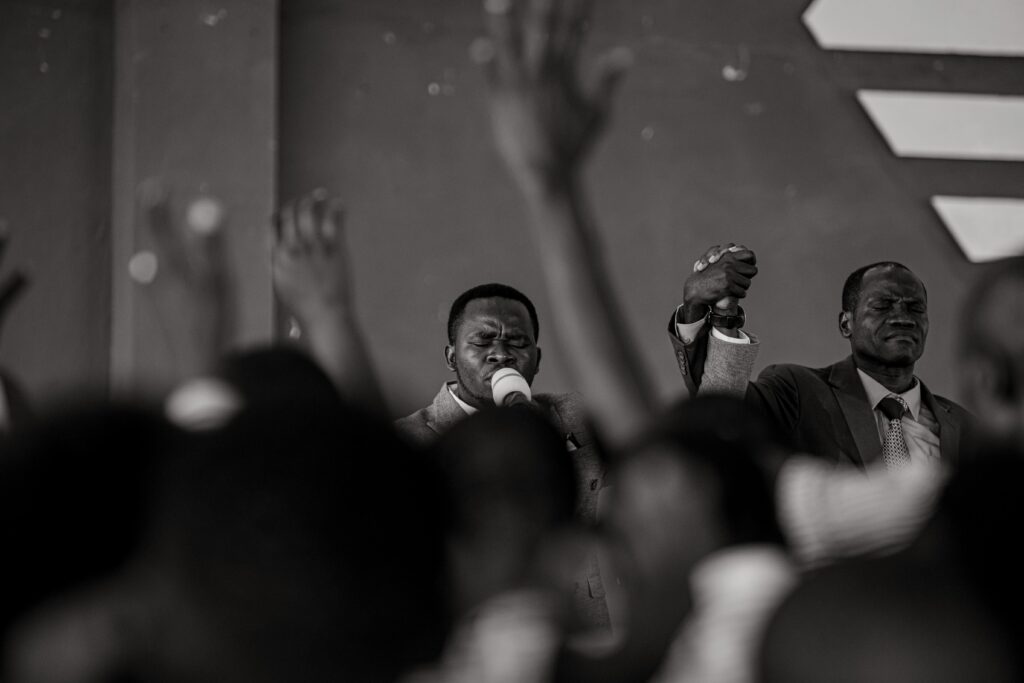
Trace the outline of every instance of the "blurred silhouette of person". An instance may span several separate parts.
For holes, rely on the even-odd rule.
[[[1005,449],[1024,449],[1024,311],[1021,303],[1024,292],[1024,257],[1014,257],[994,263],[984,271],[972,289],[963,313],[959,349],[958,379],[967,404],[971,406],[977,422],[977,437],[987,446]]]
[[[690,608],[691,571],[700,560],[729,545],[746,546],[756,537],[761,550],[718,557],[721,567],[755,567],[751,573],[780,578],[762,582],[767,592],[784,592],[792,570],[779,543],[771,488],[775,462],[754,465],[751,454],[714,438],[716,459],[734,457],[748,464],[729,474],[690,452],[689,436],[652,445],[641,441],[661,411],[616,306],[583,187],[583,164],[607,120],[615,87],[629,61],[629,55],[617,49],[599,58],[590,87],[577,74],[580,42],[589,18],[589,3],[564,2],[485,3],[485,17],[492,46],[483,65],[489,84],[488,101],[496,147],[525,201],[560,339],[573,351],[566,362],[586,401],[595,428],[613,459],[621,461],[603,494],[603,524],[612,527],[612,547],[608,587],[624,583],[613,603],[613,626],[625,636],[606,656],[567,650],[558,669],[559,680],[644,680],[657,672],[675,638],[691,643],[715,642],[714,632],[734,632],[733,652],[743,652],[736,667],[749,674],[751,634],[775,597],[766,597],[730,627],[718,631],[714,605],[702,609],[704,619],[684,636],[679,634]],[[666,667],[666,675],[701,676],[707,670],[726,678],[720,667],[725,660],[700,644],[678,646],[681,651],[700,650],[702,655],[681,655]],[[763,519],[755,535],[745,536],[753,528],[730,526],[745,515],[724,522],[725,509]],[[741,581],[701,591],[703,595],[715,594],[715,606],[737,597]],[[759,495],[740,504],[731,496],[738,490],[756,490]],[[749,422],[737,417],[736,428],[745,429]],[[681,413],[668,419],[686,422]]]
[[[165,491],[166,511],[157,530],[156,557],[181,599],[210,630],[201,640],[191,636],[193,615],[187,614],[170,628],[190,650],[178,659],[195,665],[204,680],[281,680],[335,678],[395,681],[405,670],[437,657],[448,629],[443,561],[444,487],[431,463],[396,437],[389,424],[326,396],[329,379],[292,382],[292,388],[268,390],[278,378],[274,370],[306,361],[310,380],[319,368],[296,352],[281,349],[248,359],[250,370],[264,370],[258,399],[243,388],[244,406],[228,423],[206,435],[206,445],[172,473]]]
[[[128,587],[134,583],[135,562],[145,545],[152,522],[151,505],[163,467],[183,447],[184,435],[163,418],[156,406],[83,400],[73,405],[50,409],[31,426],[15,435],[0,453],[0,545],[5,549],[5,588],[0,609],[0,639],[3,647],[2,679],[6,681],[78,681],[115,680],[134,671],[132,663],[136,648],[151,630],[149,616]]]
[[[970,680],[1019,681],[1024,675],[1022,648],[1020,565],[1013,544],[1024,529],[1024,508],[1020,503],[1019,489],[1024,480],[1024,461],[1019,454],[988,450],[958,467],[943,492],[930,519],[910,545],[889,556],[846,560],[815,571],[787,598],[769,624],[760,657],[761,679],[766,683],[828,680],[853,683],[884,680],[933,682]]]
[[[298,678],[392,681],[439,654],[449,626],[444,557],[445,488],[436,467],[397,436],[390,423],[356,405],[366,385],[342,385],[302,352],[287,348],[243,350],[224,357],[225,323],[214,312],[231,316],[230,281],[214,235],[174,221],[166,191],[146,185],[140,191],[140,207],[154,237],[164,276],[150,291],[164,321],[180,314],[185,323],[168,334],[177,386],[162,406],[171,423],[154,410],[138,425],[85,415],[67,429],[56,422],[31,433],[53,457],[21,459],[30,475],[4,477],[3,485],[18,489],[5,498],[5,533],[26,558],[22,593],[5,608],[5,680],[281,681]],[[288,266],[304,273],[310,264],[297,256]],[[75,521],[65,530],[53,519]]]
[[[227,362],[223,381],[235,390],[238,402],[218,420],[186,423],[186,433],[170,426],[157,414],[137,427],[122,420],[101,431],[91,416],[72,430],[49,423],[40,435],[58,465],[42,470],[33,456],[34,487],[11,475],[3,483],[18,489],[5,499],[15,523],[39,515],[53,524],[4,524],[5,534],[18,535],[9,547],[25,549],[25,585],[39,587],[36,594],[21,590],[5,631],[8,680],[109,680],[100,674],[132,680],[261,681],[344,679],[390,682],[439,654],[449,627],[444,557],[445,489],[435,466],[396,436],[388,423],[344,404],[319,366],[294,349],[243,351]],[[76,583],[53,581],[52,573],[71,575]],[[175,443],[173,457],[158,457]]]
[[[934,683],[970,680],[1019,681],[1021,673],[1010,641],[979,595],[977,588],[958,568],[930,561],[920,561],[905,551],[889,557],[849,560],[823,569],[789,595],[769,625],[763,646],[760,680],[766,683],[797,683],[826,680],[847,683],[886,681]]]
[[[579,586],[573,586],[587,557],[582,528],[574,515],[576,492],[574,467],[558,431],[541,415],[525,407],[502,409],[491,406],[459,422],[437,440],[431,449],[441,466],[451,495],[451,523],[448,543],[457,626],[437,675],[443,681],[521,682],[549,680],[561,642],[581,624],[573,624],[572,599],[578,599]]]
[[[604,658],[564,660],[560,680],[751,681],[762,629],[768,617],[796,580],[796,570],[785,549],[785,541],[776,516],[772,477],[778,460],[787,456],[768,424],[735,399],[727,397],[700,397],[676,405],[663,414],[614,471],[606,527],[627,598],[625,637],[618,649]]]

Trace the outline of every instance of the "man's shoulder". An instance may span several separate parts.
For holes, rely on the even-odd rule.
[[[393,422],[393,426],[398,433],[404,437],[416,443],[423,443],[434,439],[439,435],[428,425],[428,419],[429,407],[424,407],[404,417],[398,419]]]
[[[566,393],[543,393],[534,395],[533,400],[538,403],[558,412],[560,418],[582,419],[585,411],[585,404],[582,395],[577,392],[570,392]]]
[[[949,413],[961,419],[967,419],[971,417],[971,413],[966,409],[954,401],[944,396],[932,393],[931,396],[937,407],[944,409]]]
[[[429,405],[393,422],[394,429],[401,435],[417,444],[423,444],[435,440],[440,434],[465,415],[462,410],[451,396],[446,385],[442,385],[438,393]]]
[[[581,437],[587,433],[586,416],[586,406],[582,396],[577,392],[570,392],[566,393],[542,393],[534,396],[534,401],[541,405],[546,407],[559,424],[560,430],[567,435],[571,433]]]
[[[781,379],[786,378],[796,381],[802,380],[815,381],[823,381],[827,379],[835,366],[828,366],[820,368],[815,368],[803,365],[791,363],[782,363],[767,365],[759,375],[758,379],[761,380],[777,378]]]
[[[429,406],[419,409],[403,417],[394,420],[394,424],[396,428],[411,428],[417,425],[426,425],[428,420]]]

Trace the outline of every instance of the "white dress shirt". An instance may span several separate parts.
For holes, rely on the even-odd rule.
[[[912,462],[916,459],[927,458],[940,458],[939,426],[935,416],[921,400],[921,384],[915,377],[913,387],[901,394],[896,394],[859,369],[857,371],[874,414],[879,434],[880,443],[884,443],[885,436],[888,430],[889,420],[879,408],[879,403],[889,395],[899,395],[909,407],[909,414],[903,416],[902,421],[904,439]]]
[[[477,409],[460,399],[455,389],[456,382],[448,382],[446,386],[451,396],[467,415],[472,415],[477,412]]]

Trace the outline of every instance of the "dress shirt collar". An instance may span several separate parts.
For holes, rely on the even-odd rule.
[[[463,411],[468,415],[472,415],[478,410],[472,406],[471,406],[459,398],[456,392],[456,382],[447,382],[446,386],[450,394]]]
[[[873,410],[877,409],[879,402],[893,393],[876,380],[858,368],[857,371],[867,395],[868,401]],[[921,405],[921,385],[915,376],[913,387],[899,395],[906,403],[914,420],[918,421]]]

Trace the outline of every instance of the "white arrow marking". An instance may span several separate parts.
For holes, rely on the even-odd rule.
[[[908,157],[1024,161],[1024,97],[861,90],[856,95],[896,155]]]
[[[970,262],[979,263],[1024,254],[1024,200],[1004,198],[933,196],[931,203]]]
[[[1024,56],[1024,2],[1020,0],[816,0],[804,14],[803,20],[822,48],[895,52],[952,53],[1003,56]]]

